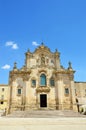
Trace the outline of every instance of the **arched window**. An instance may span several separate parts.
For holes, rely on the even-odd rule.
[[[45,74],[41,74],[40,79],[40,85],[42,86],[46,86],[46,78]]]

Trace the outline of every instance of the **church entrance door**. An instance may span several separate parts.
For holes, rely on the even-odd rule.
[[[47,107],[47,95],[45,94],[41,94],[40,97],[40,107]]]

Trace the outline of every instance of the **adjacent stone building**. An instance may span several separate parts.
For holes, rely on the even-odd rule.
[[[76,98],[76,102],[80,105],[78,106],[85,105],[86,105],[86,82],[75,82],[75,90]]]
[[[55,52],[51,52],[51,50],[42,43],[38,48],[37,47],[33,53],[28,50],[25,55],[25,65],[20,69],[18,69],[16,63],[14,63],[14,67],[12,71],[10,71],[9,77],[8,96],[8,103],[7,108],[9,113],[10,112],[17,110],[32,110],[36,109],[59,110],[71,110],[78,111],[79,106],[85,104],[86,102],[86,83],[80,82],[75,82],[74,79],[74,75],[75,71],[73,70],[70,61],[67,69],[66,69],[61,65],[60,60],[60,53],[56,50]]]
[[[0,84],[0,110],[5,110],[5,108],[7,108],[7,107],[8,103],[7,105],[8,101],[8,85],[2,84]]]

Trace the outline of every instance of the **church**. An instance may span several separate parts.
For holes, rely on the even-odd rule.
[[[69,61],[68,68],[66,69],[61,65],[60,60],[60,54],[57,49],[53,52],[46,46],[43,43],[35,49],[34,52],[30,52],[30,50],[28,50],[25,54],[25,65],[20,69],[17,68],[17,64],[15,63],[12,71],[10,71],[9,76],[8,97],[9,95],[8,102],[8,111],[12,112],[16,110],[71,110],[78,111],[78,103],[79,103],[83,104],[86,100],[86,83],[79,82],[75,82],[74,79],[74,75],[75,71],[74,71],[70,62]],[[83,101],[81,100],[83,97]],[[81,91],[82,89],[82,93]]]

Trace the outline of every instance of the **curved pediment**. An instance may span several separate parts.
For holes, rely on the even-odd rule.
[[[45,52],[48,53],[52,53],[48,47],[43,44],[45,43],[43,43],[39,46],[37,46],[39,47],[35,49],[34,53],[41,53],[39,52],[43,53]]]
[[[41,67],[47,67],[45,66],[50,67],[55,67],[57,63],[57,66],[59,69],[60,67],[60,62],[59,58],[60,54],[57,50],[56,48],[55,52],[51,52],[51,50],[46,46],[42,43],[41,45],[37,47],[33,53],[32,52],[31,53],[29,49],[28,52],[26,54],[26,64],[27,68],[31,68],[30,69],[38,67],[38,68]],[[57,62],[56,61],[57,59]]]

